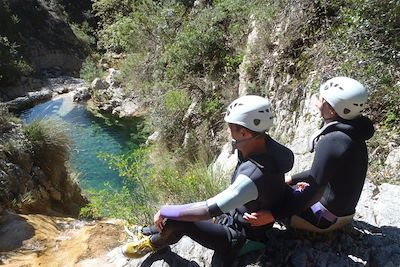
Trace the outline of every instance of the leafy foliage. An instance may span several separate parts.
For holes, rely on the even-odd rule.
[[[11,43],[8,38],[0,35],[0,85],[9,85],[13,83],[19,76],[24,75],[28,75],[32,72],[32,68],[27,62],[20,54],[18,50],[18,45],[15,43]]]
[[[255,13],[261,18],[261,9],[267,5],[262,1],[227,0],[209,3],[204,6],[193,6],[193,1],[125,1],[118,3],[112,1],[96,0],[93,5],[95,13],[101,20],[101,27],[98,32],[99,47],[111,51],[129,53],[121,65],[122,73],[121,82],[150,106],[154,107],[149,118],[154,130],[159,131],[162,139],[172,151],[182,150],[180,145],[186,142],[185,136],[193,132],[203,131],[210,139],[221,128],[222,116],[222,107],[236,95],[231,88],[237,87],[238,69],[243,59],[243,49],[249,29],[250,14]],[[197,104],[188,114],[189,103],[181,102],[183,95]],[[192,138],[192,144],[185,149],[189,150],[204,145]],[[212,152],[218,149],[213,142],[207,142]],[[175,92],[181,92],[173,100]]]
[[[97,67],[95,60],[96,59],[90,58],[92,57],[87,57],[85,61],[83,62],[82,67],[80,71],[80,77],[86,81],[87,83],[91,83],[95,78],[99,78],[103,76],[103,72],[101,68]]]
[[[183,203],[204,200],[212,196],[221,190],[227,184],[218,178],[203,164],[198,163],[193,165],[188,169],[180,167],[175,160],[168,152],[157,151],[163,155],[154,159],[157,161],[150,164],[150,148],[140,148],[134,150],[127,154],[122,156],[109,156],[107,157],[112,167],[118,170],[123,179],[124,185],[121,190],[115,190],[111,188],[101,190],[88,192],[91,202],[88,206],[81,210],[81,216],[94,218],[102,216],[122,218],[134,223],[138,223],[143,224],[152,222],[152,217],[159,207],[160,203]]]

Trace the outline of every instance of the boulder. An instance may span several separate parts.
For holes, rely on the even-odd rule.
[[[160,135],[161,134],[157,131],[153,133],[147,138],[146,143],[146,145],[148,145],[155,142],[159,139]]]
[[[389,153],[385,162],[384,170],[386,174],[389,179],[394,180],[400,181],[400,176],[399,172],[400,166],[400,147],[395,147]]]
[[[122,100],[121,110],[119,113],[120,118],[125,117],[141,117],[144,113],[144,109],[142,105],[137,101],[133,99]]]
[[[73,93],[73,101],[75,102],[79,102],[84,101],[90,98],[90,95],[88,87],[84,86],[85,87],[80,87],[76,89]]]
[[[213,165],[213,168],[214,172],[219,173],[223,176],[228,178],[234,169],[238,161],[238,156],[236,152],[232,155],[232,147],[230,142],[226,142],[223,146],[221,151]]]
[[[91,89],[95,91],[104,90],[108,89],[110,85],[109,83],[104,80],[103,80],[99,78],[95,78],[92,82],[91,85]]]
[[[117,76],[120,75],[120,71],[113,68],[110,68],[108,71],[109,73],[105,80],[108,84],[112,87],[117,84],[116,79]]]

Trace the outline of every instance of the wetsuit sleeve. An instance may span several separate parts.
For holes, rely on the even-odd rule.
[[[210,218],[206,202],[196,202],[198,203],[193,203],[182,205],[166,205],[162,206],[160,210],[160,214],[162,217],[172,219],[184,221],[194,221],[205,220]]]
[[[258,195],[258,191],[257,187],[253,181],[247,176],[243,174],[239,174],[236,178],[233,184],[232,184],[225,190],[216,196],[206,201],[209,208],[210,215],[213,217],[226,213],[245,204],[250,201],[257,199]]]
[[[184,221],[195,221],[208,219],[212,217],[217,216],[241,206],[246,203],[257,198],[258,196],[258,191],[256,186],[252,180],[246,175],[239,175],[234,182],[225,190],[214,197],[204,202],[193,203],[184,205],[166,205],[161,207],[160,211],[161,217]]]

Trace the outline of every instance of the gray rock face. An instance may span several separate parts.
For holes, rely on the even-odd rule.
[[[92,82],[91,85],[91,89],[94,90],[105,90],[109,88],[107,87],[111,86],[105,81],[99,78],[95,78]]]
[[[6,102],[5,104],[11,112],[12,111],[19,111],[32,107],[37,104],[48,100],[52,98],[52,92],[49,90],[42,90],[44,91],[32,92],[28,93],[28,95],[23,97],[19,97],[13,100]]]
[[[78,88],[75,91],[74,89],[73,100],[75,102],[79,102],[84,101],[90,98],[90,95],[88,87],[84,87],[86,86]]]
[[[384,174],[387,176],[388,180],[400,182],[400,176],[399,172],[400,168],[400,147],[395,147],[389,154],[385,162],[384,170]]]
[[[91,88],[91,94],[94,106],[99,110],[105,112],[110,113],[121,118],[124,117],[139,117],[143,116],[144,112],[144,107],[140,101],[134,96],[129,95],[125,94],[124,90],[121,88],[115,78],[119,75],[119,71],[112,68],[109,68],[109,74],[105,80],[98,78],[92,81]]]
[[[36,0],[18,0],[9,2],[10,10],[18,17],[19,22],[15,30],[19,34],[8,36],[10,41],[19,43],[22,46],[25,56],[31,64],[34,70],[39,73],[43,70],[55,68],[59,69],[61,73],[78,73],[85,55],[81,41],[75,35],[67,23],[61,19],[57,10],[54,9],[48,1]]]
[[[230,143],[231,142],[228,142],[224,144],[220,153],[213,165],[213,168],[214,172],[219,173],[224,176],[228,180],[238,161],[238,157],[237,153],[232,154],[232,147]]]
[[[385,183],[381,185],[377,186],[367,181],[364,186],[364,188],[357,207],[356,219],[364,221],[370,224],[378,227],[389,226],[400,228],[400,216],[397,215],[400,214],[400,208],[399,204],[398,197],[400,193],[400,186]]]

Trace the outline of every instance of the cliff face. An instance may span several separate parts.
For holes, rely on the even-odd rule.
[[[16,0],[10,1],[2,0],[1,4],[2,10],[0,11],[1,19],[0,36],[9,43],[10,50],[5,52],[9,55],[11,61],[16,62],[17,70],[12,71],[12,66],[0,66],[2,74],[0,81],[0,98],[6,100],[14,97],[23,95],[24,92],[37,89],[32,87],[32,82],[26,78],[21,79],[21,70],[30,76],[42,76],[48,73],[61,74],[78,75],[83,61],[87,53],[84,48],[83,42],[75,35],[70,26],[66,21],[66,11],[63,11],[61,1],[30,0],[26,1]],[[1,55],[3,60],[7,56]],[[6,87],[12,85],[14,87]]]

